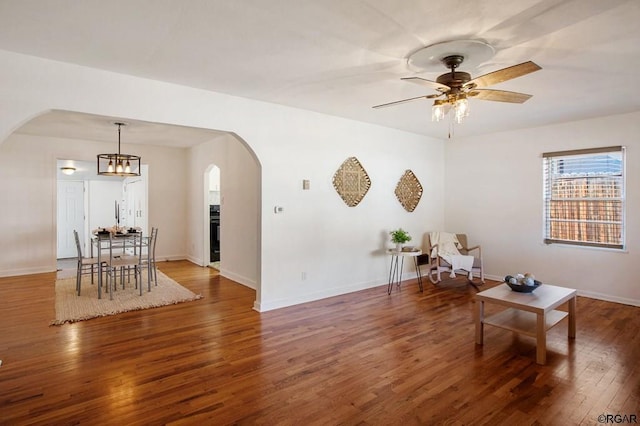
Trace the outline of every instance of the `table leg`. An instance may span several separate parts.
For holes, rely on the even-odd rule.
[[[575,339],[576,335],[576,313],[577,297],[575,296],[569,300],[568,307],[568,337]]]
[[[395,265],[395,269],[397,269],[397,256],[392,255],[391,258],[390,270],[388,284],[388,293],[390,296],[393,285],[394,279],[395,281],[395,276],[394,265]],[[395,259],[395,263],[394,262]]]
[[[420,270],[418,264],[418,260],[416,255],[414,258],[414,260],[416,271],[417,278],[420,291],[421,292],[423,292],[422,275],[421,277]]]
[[[402,276],[403,272],[404,256],[401,257],[401,258],[399,274],[398,273],[397,283],[397,287],[400,287],[401,283]]]
[[[476,300],[476,316],[475,320],[476,340],[476,344],[481,345],[483,344],[484,312],[484,301],[480,301]]]
[[[98,299],[101,299],[102,281],[102,267],[99,263],[98,272]]]
[[[542,365],[546,363],[546,333],[545,324],[546,322],[545,313],[537,313],[536,336],[536,362]]]

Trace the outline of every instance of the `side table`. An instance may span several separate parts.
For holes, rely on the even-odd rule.
[[[400,251],[393,249],[388,249],[387,254],[391,256],[391,261],[388,285],[388,293],[390,296],[394,283],[399,288],[401,283],[404,260],[405,257],[409,257],[413,258],[420,292],[423,292],[422,278],[418,266],[418,257],[422,254],[421,250],[413,251]]]

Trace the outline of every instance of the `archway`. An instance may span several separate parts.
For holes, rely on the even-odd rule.
[[[260,191],[261,167],[254,152],[247,143],[233,133],[159,123],[146,122],[133,119],[57,110],[45,112],[25,123],[1,143],[3,163],[12,169],[7,178],[8,196],[16,199],[15,210],[11,224],[14,228],[38,230],[36,240],[21,239],[17,242],[8,237],[15,234],[8,227],[8,222],[2,226],[7,239],[2,240],[16,248],[10,268],[3,264],[4,275],[46,272],[55,270],[56,248],[55,200],[56,180],[56,158],[71,158],[91,162],[99,152],[110,152],[113,148],[113,120],[141,124],[130,128],[147,130],[152,135],[144,142],[137,142],[138,133],[127,135],[126,143],[150,165],[149,184],[149,226],[161,228],[157,251],[159,261],[185,259],[201,265],[204,258],[202,251],[204,229],[202,219],[205,203],[202,196],[204,189],[203,174],[214,158],[222,171],[231,169],[230,180],[235,181],[225,191],[232,195],[230,205],[236,220],[229,220],[229,235],[240,234],[239,243],[231,242],[229,266],[226,277],[260,291]],[[246,185],[250,186],[251,200],[246,199]],[[171,147],[166,141],[169,135],[176,145]],[[161,140],[163,144],[154,144],[154,140]],[[247,239],[251,241],[249,250],[246,244]]]

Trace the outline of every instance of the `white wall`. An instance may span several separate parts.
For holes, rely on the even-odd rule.
[[[285,149],[278,155],[270,156],[270,175],[278,191],[272,193],[268,190],[263,192],[263,259],[263,271],[268,270],[279,278],[275,281],[262,282],[262,291],[270,297],[262,297],[262,308],[277,307],[361,289],[384,283],[388,276],[388,258],[383,251],[389,240],[388,231],[398,227],[406,229],[419,241],[419,236],[424,229],[439,228],[443,223],[443,150],[441,142],[382,128],[354,123],[357,133],[345,127],[343,132],[330,125],[330,121],[319,116],[316,123],[296,129],[294,133],[280,142]],[[370,190],[358,206],[348,208],[331,185],[333,176],[344,160],[351,156],[356,156],[367,172],[372,182]],[[394,196],[395,186],[406,169],[412,169],[424,187],[423,199],[413,213],[406,212]],[[310,180],[310,190],[302,190],[302,179]],[[274,214],[276,205],[284,208],[283,213]]]
[[[250,147],[261,166],[259,201],[259,257],[255,260],[260,272],[255,308],[265,310],[385,283],[387,276],[388,260],[381,252],[391,229],[401,226],[416,235],[427,229],[440,229],[444,226],[443,142],[422,136],[306,111],[68,64],[0,51],[0,140],[4,140],[23,123],[47,110],[58,109],[133,119],[228,131],[238,134]],[[203,171],[187,168],[192,158],[187,150],[177,150],[170,155],[154,146],[139,150],[144,162],[149,161],[150,225],[161,227],[158,251],[166,254],[179,253],[195,256],[203,230],[194,228],[191,202],[196,197],[203,201],[203,191],[189,185],[203,180]],[[33,163],[44,168],[22,173],[0,187],[0,200],[16,197],[18,214],[0,213],[0,244],[15,243],[21,247],[10,255],[16,263],[0,262],[0,273],[5,273],[16,265],[23,265],[24,271],[51,270],[50,254],[55,248],[53,201],[38,191],[32,195],[48,206],[37,216],[29,211],[34,202],[23,199],[34,185],[54,186],[53,163],[39,153]],[[368,171],[374,184],[360,206],[348,208],[333,190],[330,178],[348,156],[356,156]],[[423,200],[413,214],[405,212],[392,194],[396,183],[406,169],[412,169],[425,187]],[[87,159],[94,158],[80,143],[60,153],[56,145],[46,149],[50,157]],[[20,145],[9,140],[0,145],[3,170],[0,176],[10,178],[18,172],[3,158]],[[167,174],[169,162],[178,158],[185,168]],[[301,191],[302,178],[311,180],[311,191]],[[273,214],[276,204],[284,207],[284,214]],[[11,160],[25,160],[28,156],[24,152]]]
[[[537,128],[448,141],[446,145],[446,228],[453,232],[469,233],[470,243],[482,243],[485,270],[492,276],[498,278],[518,272],[532,272],[543,282],[579,289],[580,294],[631,304],[640,305],[640,255],[640,185],[640,170],[637,166],[640,161],[640,113],[634,113]],[[542,243],[543,220],[542,203],[542,153],[547,152],[615,145],[627,146],[626,159],[626,251],[619,251],[558,245],[546,245]]]

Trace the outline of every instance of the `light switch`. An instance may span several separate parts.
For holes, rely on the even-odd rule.
[[[305,180],[307,179],[303,180],[303,190],[309,190],[310,188],[310,180]]]

